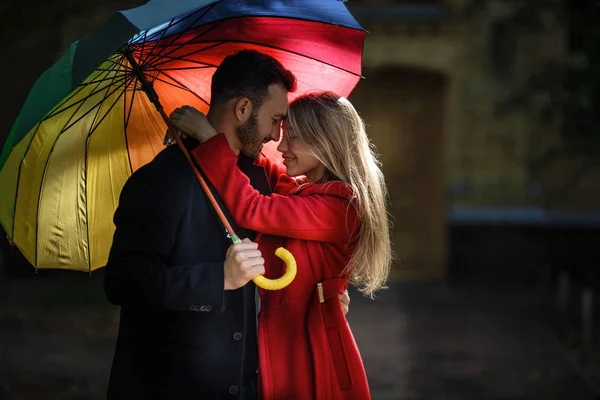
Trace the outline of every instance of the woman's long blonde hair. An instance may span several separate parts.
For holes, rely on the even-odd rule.
[[[347,271],[351,271],[351,282],[365,294],[371,296],[379,289],[383,289],[391,268],[392,256],[390,234],[390,225],[387,209],[387,191],[383,174],[366,133],[363,121],[351,103],[346,99],[331,92],[320,92],[305,95],[297,98],[290,105],[289,114],[285,123],[286,132],[291,133],[304,143],[312,154],[324,165],[326,172],[321,182],[339,180],[349,185],[353,191],[352,203],[357,211],[360,221],[356,248],[350,260]]]

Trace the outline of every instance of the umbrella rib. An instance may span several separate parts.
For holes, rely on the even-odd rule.
[[[99,68],[97,69],[96,70],[96,71],[111,72],[118,72],[114,69],[104,68]],[[115,63],[112,61],[111,61],[111,62]]]
[[[121,54],[116,54],[107,59],[107,61],[115,65],[116,69],[111,69],[107,71],[121,72],[119,74],[115,73],[113,77],[107,77],[96,81],[86,83],[90,84],[94,82],[98,82],[112,80],[111,86],[113,84],[116,77],[126,77],[131,74],[132,69],[127,66],[124,62],[124,58]],[[116,57],[116,60],[111,59]]]
[[[97,107],[97,111],[92,122],[88,131],[88,138],[89,138],[94,130],[100,125],[106,116],[111,111],[114,106],[114,105],[108,109],[106,113],[96,125],[96,122],[100,113],[103,107]],[[104,98],[100,101],[99,105],[100,105],[106,101],[114,92],[113,90],[113,92],[109,94],[108,89],[105,93]],[[124,83],[126,88],[127,84],[127,78]],[[119,95],[119,97],[117,100],[121,97]],[[114,84],[114,80],[113,78],[113,82]]]
[[[42,189],[43,189],[44,180],[42,179],[38,193],[38,199],[37,201],[38,205],[36,211],[36,237],[35,242],[37,247],[39,231],[39,215]],[[56,137],[49,152],[42,172],[42,176],[45,176],[52,154],[59,139],[66,130],[67,129],[63,129]],[[38,265],[38,252],[36,251],[36,255],[35,264]],[[87,205],[86,207],[86,218],[87,216]],[[88,241],[88,252],[89,250],[89,239]],[[86,115],[91,111],[89,111],[84,115]]]
[[[189,40],[182,44],[177,45],[173,44],[176,40],[172,40],[169,44],[163,47],[163,49],[173,46],[177,46],[173,51],[176,51],[180,48],[195,40],[221,25],[222,24],[231,20],[247,18],[249,16],[236,16],[232,17],[221,19],[223,20],[212,22],[216,24],[209,29],[196,35],[195,37]],[[317,24],[338,26],[345,29],[349,29],[357,31],[364,31],[363,29],[359,29],[328,22],[314,20],[303,18],[283,16],[262,16],[262,18],[285,19],[303,21],[309,22]],[[184,33],[187,31],[185,30],[177,34],[178,35],[177,39]],[[242,41],[237,40],[233,41],[224,41],[227,42],[235,42],[246,43]],[[198,21],[196,21],[190,25],[190,30],[193,25]],[[267,47],[271,47],[272,46],[263,45]],[[167,54],[167,55],[172,53],[172,51]],[[337,68],[336,66],[332,65]]]
[[[205,103],[205,104],[210,105],[208,101],[207,101],[195,92],[192,90],[188,88],[182,83],[175,78],[170,75],[163,72],[160,72],[164,75],[171,79],[178,84],[184,87],[188,91],[198,98],[200,100]]]
[[[48,115],[41,120],[44,121],[72,108],[79,104],[83,104],[86,100],[105,89],[108,88],[114,84],[114,79],[113,82],[102,87],[98,89],[98,86],[103,82],[98,83],[97,87],[93,90],[90,94],[65,108],[61,109],[56,109],[53,113]],[[124,75],[119,77],[118,82],[124,81],[128,76]],[[69,98],[71,99],[74,97],[72,96]],[[63,104],[64,106],[64,101]]]
[[[102,107],[98,107],[98,111],[94,117],[86,138],[86,142],[84,160],[84,173],[83,175],[84,187],[86,191],[85,200],[86,218],[87,252],[88,268],[88,272],[91,273],[92,264],[91,261],[91,253],[90,249],[91,245],[90,241],[89,224],[90,226],[89,215],[89,203],[87,193],[88,158],[89,144],[89,139],[93,131],[101,124],[104,119],[110,112],[118,100],[119,102],[120,95],[116,100],[114,104],[108,109],[104,117],[97,124],[95,123],[101,111]],[[104,102],[108,98],[105,93],[105,97],[103,100]]]
[[[77,108],[71,117],[66,123],[67,125],[75,114],[76,113],[77,113],[88,99],[99,92],[95,92],[101,84],[101,82],[98,82],[90,94],[79,100],[75,102],[69,106],[63,109],[59,110],[57,110],[43,119],[44,121],[72,108],[77,105],[79,106]],[[110,87],[110,83],[109,85],[105,86],[101,90],[105,88]]]
[[[16,216],[18,192],[20,181],[20,176],[23,164],[27,156],[33,142],[33,138],[37,133],[41,125],[47,118],[45,118],[39,122],[35,132],[22,157],[21,161],[19,165],[18,180],[15,196],[15,216],[13,216],[13,242],[14,240],[14,229]],[[43,186],[43,180],[42,180],[38,194],[38,208],[36,211],[36,238],[35,243],[37,247],[38,230],[39,214],[39,204],[41,196],[42,184]],[[52,146],[45,164],[43,173],[45,174],[49,160],[51,154],[58,139],[65,130],[61,130],[57,136]],[[38,254],[36,250],[35,255],[35,264],[37,267],[38,259]]]
[[[76,124],[91,112],[103,102],[103,100],[101,100],[92,107],[82,115],[78,117],[75,121],[71,122],[73,118],[73,117],[79,110],[83,104],[83,102],[80,106],[73,114],[69,120],[65,125],[61,131],[61,133],[62,133],[69,129],[74,125]],[[113,89],[108,96],[112,96],[112,94],[119,90],[120,85]],[[118,82],[121,83],[121,80]],[[126,81],[126,78],[125,80],[122,81]]]
[[[118,64],[121,60],[123,58],[123,54],[121,52],[117,51],[109,56],[108,58],[107,56],[107,61],[113,62]]]
[[[180,86],[176,84],[169,82],[157,76],[157,77],[154,78],[159,81],[184,91],[192,92],[191,90],[184,86]],[[166,75],[165,73],[164,75]]]
[[[194,70],[205,69],[216,68],[212,66],[199,66],[197,67],[184,67],[164,68],[149,68],[146,70],[157,71],[155,72],[168,71],[175,71]]]
[[[50,111],[54,111],[55,116],[57,112],[60,108],[61,107],[68,102],[89,84],[90,83],[86,83],[84,84],[80,84],[75,87],[73,91],[54,108]],[[50,117],[50,115],[43,117],[40,122]],[[97,74],[100,75],[102,74]]]
[[[223,20],[216,23],[208,29],[200,33],[195,35],[194,37],[187,41],[178,45],[174,45],[176,48],[171,49],[165,54],[161,54],[164,49],[171,47],[176,40],[171,41],[168,45],[163,47],[159,53],[155,56],[168,56],[173,53],[181,49],[181,48],[194,41],[211,31],[222,25],[226,20]],[[178,35],[180,36],[185,32],[182,32]],[[217,45],[223,44],[222,42]],[[207,49],[202,49],[205,50]]]
[[[353,75],[361,77],[362,76],[346,69],[330,63],[318,59],[314,57],[308,56],[304,54],[279,47],[256,42],[239,40],[227,40],[222,42],[218,45],[230,43],[250,44],[268,48],[284,52],[290,54],[292,54],[300,56],[335,68]],[[197,52],[200,52],[207,49],[203,49]]]
[[[115,52],[107,58],[107,60],[112,61],[114,61],[114,59],[119,59],[119,60],[123,57],[121,53],[117,52]]]
[[[126,116],[125,125],[123,126],[127,127],[130,117],[133,106],[134,101],[137,90],[135,88],[137,84],[138,80],[137,77],[133,77],[135,78],[133,84],[134,90],[132,91],[132,95],[131,102],[129,106],[129,110],[128,113],[126,108]]]
[[[117,77],[126,77],[130,74],[126,74],[118,75],[116,73],[114,77],[109,77],[98,80],[91,81],[84,85],[82,86],[86,86],[93,83],[98,83],[107,81],[116,79],[114,78]]]
[[[272,49],[281,51],[286,53],[293,54],[324,64],[356,76],[360,77],[361,75],[348,70],[328,62],[323,61],[313,57],[297,52],[275,46],[256,42],[249,41],[233,40],[227,40],[211,46],[186,54],[181,56],[182,58],[191,56],[224,44],[229,43],[236,43],[251,44]],[[186,67],[182,68],[166,68],[160,70],[174,70],[197,69],[197,67]],[[173,57],[172,60],[179,60],[180,58]],[[216,66],[205,64],[215,68]],[[161,56],[166,58],[166,55]],[[199,43],[204,43],[202,42],[196,42]]]
[[[182,36],[186,32],[199,21],[209,12],[211,11],[218,2],[216,2],[204,8],[202,8],[191,14],[185,17],[187,18],[196,13],[201,14],[187,27],[189,28],[183,30],[177,34],[173,35],[173,37],[168,46],[169,46]],[[157,39],[153,48],[149,53],[144,62],[145,64],[149,59],[159,42]],[[166,47],[164,47],[156,54],[158,55],[162,53]],[[162,38],[164,38],[164,36],[169,29],[165,29],[163,33]],[[185,19],[180,19],[178,23],[183,21]]]
[[[218,66],[202,62],[196,60],[184,58],[190,55],[193,55],[201,52],[218,46],[222,44],[223,43],[217,43],[219,44],[212,45],[209,47],[200,49],[182,56],[183,57],[176,57],[166,56],[160,57],[168,60],[163,63],[167,63],[173,61],[183,61],[196,64],[208,66],[212,67],[216,67]],[[152,64],[148,64],[146,65],[153,66]],[[162,60],[160,61],[163,62]]]
[[[177,61],[182,60],[187,57],[190,56],[198,54],[205,51],[210,50],[216,47],[220,46],[226,42],[222,41],[201,49],[195,50],[192,52],[185,54],[180,57],[173,57],[168,55],[164,55],[160,56],[163,58],[167,58],[171,61]],[[217,68],[217,65],[210,64],[197,62],[197,63],[205,65],[210,67]],[[162,59],[161,61],[158,62],[162,62]],[[152,64],[148,64],[151,65],[152,67]],[[206,42],[209,43],[211,42]],[[183,60],[186,61],[188,60]]]
[[[29,143],[20,161],[17,176],[17,185],[15,191],[15,195],[14,204],[15,204],[13,217],[12,236],[11,234],[12,241],[14,244],[15,226],[18,204],[18,196],[20,184],[20,176],[22,171],[22,167],[24,163],[26,156],[33,142],[33,139],[37,133],[41,125],[41,122],[39,122],[36,127],[34,132],[32,136],[32,140]],[[37,268],[37,250],[36,252],[36,270]]]
[[[168,31],[174,24],[175,18],[171,19],[168,25],[165,29],[163,29],[159,38],[155,40],[155,42],[152,48],[148,53],[145,58],[146,59],[143,59],[144,55],[144,52],[143,52],[146,41],[149,38],[145,35],[147,35],[147,31],[145,31],[144,41],[142,45],[142,49],[141,56],[139,57],[141,61],[141,64],[145,64],[152,53]],[[177,22],[177,23],[181,22],[181,20]]]
[[[120,69],[121,69],[125,70],[122,72],[128,73],[132,71],[132,68],[128,67],[128,65],[123,63],[124,58],[123,54],[119,53],[117,53],[106,59],[106,61],[114,65]],[[116,71],[115,69],[107,68],[98,68],[95,70],[104,71]]]
[[[56,115],[60,113],[65,110],[69,109],[72,105],[66,108],[61,110],[61,107],[67,103],[80,92],[86,87],[94,83],[102,82],[107,80],[114,79],[112,78],[104,78],[99,80],[84,83],[77,85],[76,89],[66,98],[62,101],[61,101],[59,105],[54,108],[52,113],[47,115],[41,120],[43,121]],[[109,74],[105,74],[106,77]],[[76,104],[78,103],[73,103]]]
[[[120,59],[119,57],[118,60],[107,59],[107,61],[115,65],[120,68],[123,68],[125,72],[130,72],[132,69],[122,62],[124,58],[123,55],[120,55]]]
[[[283,51],[291,54],[295,54],[330,66],[353,75],[361,77],[361,75],[350,71],[346,69],[330,63],[305,55],[301,53],[281,48],[273,45],[269,45],[250,41],[236,40],[225,40],[214,46],[215,47],[227,43],[237,43],[254,44],[256,45]],[[162,48],[164,49],[172,46],[176,46],[174,49],[163,55],[158,52],[155,56],[165,57],[180,49],[189,43],[196,40],[207,33],[216,28],[225,22],[234,19],[246,17],[234,17],[224,19],[215,24],[214,26],[207,30],[198,34],[194,37],[185,43],[177,45],[174,45],[175,40],[173,40],[167,45]],[[285,19],[309,21],[317,24],[332,25],[336,25],[327,22],[310,20],[299,18],[284,17]],[[190,55],[199,53],[212,48],[213,47],[209,47],[181,56],[186,57]],[[344,27],[346,29],[358,30],[356,28]],[[198,43],[211,43],[207,42],[199,41]],[[275,18],[282,18],[280,17],[272,17]],[[180,35],[185,32],[181,32]]]
[[[89,79],[89,81],[85,81],[80,83],[76,85],[76,87],[83,86],[85,86],[91,83],[96,79],[107,74],[108,71],[103,71],[99,69],[95,69],[90,75],[87,79]],[[96,72],[98,73],[94,75],[94,72]]]
[[[133,68],[126,62],[126,58],[123,54],[119,54],[117,61],[109,60],[114,64],[115,64],[118,69],[121,70],[125,71],[125,75],[132,76],[133,76]]]
[[[105,97],[102,102],[104,101],[114,93],[118,90],[119,90],[120,86],[123,86],[123,90],[121,93],[109,108],[106,113],[105,113],[97,124],[93,124],[89,131],[88,132],[88,138],[95,132],[98,127],[110,113],[115,106],[124,94],[126,88],[130,82],[130,81],[134,79],[133,77],[129,77],[129,82],[127,81],[123,82],[123,85],[119,85],[116,90],[113,91],[110,95]]]
[[[147,35],[148,31],[146,29],[143,34],[143,38],[142,45],[140,53],[139,59],[142,60],[144,54],[144,50],[147,42]],[[171,25],[171,22],[168,24]],[[172,19],[171,21],[173,21]]]
[[[138,78],[134,76],[134,80],[133,84],[134,90],[132,91],[132,95],[131,102],[129,106],[129,111],[127,111],[127,96],[124,96],[124,105],[125,109],[124,118],[124,129],[123,131],[126,148],[127,150],[129,149],[128,142],[127,128],[133,107],[135,97],[136,93],[135,87],[137,86]],[[131,161],[131,157],[128,150],[127,155],[131,174],[133,171],[133,167]]]
[[[19,164],[19,171],[17,175],[17,186],[15,194],[15,216],[13,216],[13,223],[12,236],[14,242],[15,228],[15,222],[17,211],[18,202],[17,201],[19,191],[21,172],[23,164],[29,153],[33,140],[43,122],[51,117],[49,116],[42,119],[38,124],[33,135],[32,139],[27,146]],[[43,178],[40,184],[40,189],[38,193],[38,208],[36,211],[36,220],[35,243],[36,247],[37,245],[39,214],[39,204],[42,190],[42,186],[44,183]],[[43,173],[45,174],[51,154],[58,139],[65,130],[61,130],[55,139],[45,164]],[[35,264],[37,267],[38,259],[38,254],[36,249],[35,256]],[[74,94],[62,103],[63,104],[76,95]],[[69,106],[67,109],[71,108],[73,106]],[[58,113],[54,113],[55,116]],[[79,89],[76,93],[80,91]]]
[[[165,38],[166,34],[171,27],[181,24],[185,22],[187,18],[198,12],[205,10],[206,7],[212,7],[212,5],[208,5],[198,9],[183,18],[177,19],[177,17],[171,19],[166,27],[156,31],[146,38],[148,42],[156,41],[160,42],[161,40]],[[188,29],[184,29],[185,32]],[[196,20],[194,23],[198,21]]]

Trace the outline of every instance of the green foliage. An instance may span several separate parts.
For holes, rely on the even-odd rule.
[[[548,61],[543,65],[496,106],[497,114],[501,117],[516,111],[534,110],[540,128],[532,135],[530,145],[533,150],[530,161],[530,172],[535,177],[552,163],[562,159],[579,160],[579,164],[565,183],[574,188],[587,171],[600,166],[600,45],[600,0],[504,0],[500,2],[492,0],[472,0],[463,8],[463,15],[467,20],[485,15],[492,7],[502,7],[501,17],[493,21],[490,49],[494,62],[506,73],[499,78],[505,78],[516,49],[518,38],[527,35],[545,33],[547,20],[553,20],[565,29],[567,50],[566,59]],[[547,145],[548,126],[560,126],[561,141],[559,145],[552,147]],[[562,191],[570,190],[563,186]]]

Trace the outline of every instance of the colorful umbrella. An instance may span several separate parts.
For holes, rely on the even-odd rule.
[[[71,45],[65,54],[36,81],[10,133],[0,158],[0,222],[9,239],[35,268],[66,269],[92,271],[105,265],[114,230],[112,218],[123,185],[132,172],[149,162],[164,147],[165,117],[175,108],[188,103],[206,113],[210,100],[210,81],[213,73],[224,57],[242,49],[255,49],[275,57],[296,75],[298,82],[296,96],[312,89],[328,89],[347,97],[360,78],[362,51],[365,33],[340,0],[220,0],[153,0],[143,6],[115,14],[99,31]]]

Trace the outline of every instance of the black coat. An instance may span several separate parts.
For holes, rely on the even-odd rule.
[[[256,332],[255,285],[251,282],[243,288],[233,291],[224,291],[223,263],[227,249],[230,245],[223,228],[185,158],[176,145],[163,151],[151,162],[134,173],[124,186],[114,218],[116,229],[105,273],[105,292],[110,302],[121,306],[120,325],[107,396],[108,400],[123,399],[253,399],[256,395],[258,359]],[[266,195],[270,191],[263,167],[254,166],[249,159],[240,159],[239,167],[246,172],[256,188]],[[252,237],[251,233],[237,228],[239,237]]]

